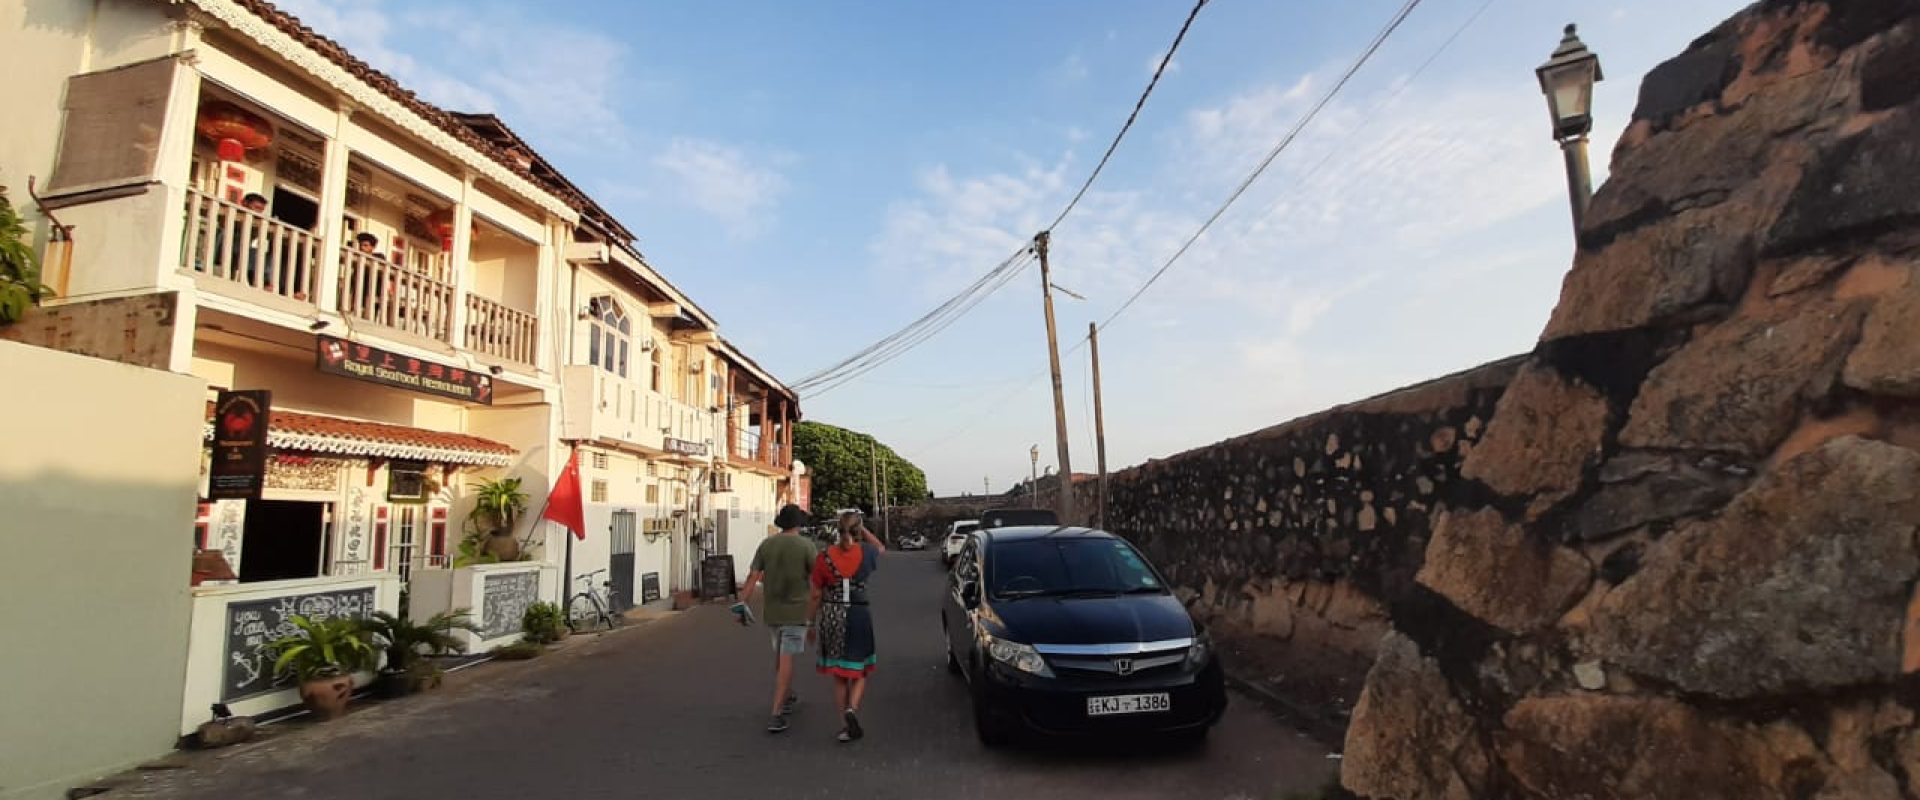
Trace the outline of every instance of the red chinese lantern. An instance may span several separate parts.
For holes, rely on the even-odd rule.
[[[246,152],[267,148],[273,141],[273,126],[266,119],[234,104],[222,101],[206,103],[201,109],[196,124],[197,132],[217,143],[219,159],[230,161],[242,160]]]

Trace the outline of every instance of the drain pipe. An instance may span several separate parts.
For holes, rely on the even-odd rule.
[[[73,245],[72,234],[73,226],[61,224],[42,198],[37,192],[36,177],[29,174],[27,185],[28,194],[35,204],[39,212],[50,224],[49,251],[57,244],[60,252],[60,270],[53,288],[56,297],[64,297],[68,295],[70,280]]]

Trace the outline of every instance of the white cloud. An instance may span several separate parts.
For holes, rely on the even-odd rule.
[[[1162,51],[1151,55],[1146,63],[1146,73],[1150,76],[1160,73],[1162,60],[1166,58],[1166,53]],[[1180,63],[1177,58],[1167,63],[1165,71],[1168,76],[1180,71]]]
[[[764,231],[772,224],[774,209],[787,187],[787,180],[771,167],[757,162],[743,150],[716,142],[687,137],[679,137],[672,140],[653,160],[653,164],[671,175],[678,183],[683,195],[693,206],[725,223],[734,236],[749,237]]]
[[[455,111],[496,113],[523,135],[561,150],[623,142],[627,130],[614,105],[627,47],[619,40],[598,31],[547,22],[511,6],[441,3],[406,9],[391,8],[388,0],[280,0],[278,5],[433,104]]]

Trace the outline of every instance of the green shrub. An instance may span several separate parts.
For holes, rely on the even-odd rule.
[[[278,655],[274,667],[275,675],[292,673],[300,682],[331,677],[371,669],[378,657],[378,651],[361,621],[353,618],[336,618],[318,622],[297,614],[289,619],[297,633],[275,641],[272,646]]]
[[[566,635],[565,618],[559,606],[553,603],[539,602],[529,607],[523,616],[522,627],[525,640],[536,644],[547,644],[557,641]]]

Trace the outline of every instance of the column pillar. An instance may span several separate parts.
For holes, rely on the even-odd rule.
[[[470,260],[472,222],[471,199],[474,192],[474,176],[469,173],[462,176],[462,184],[453,209],[453,233],[450,260],[454,291],[451,319],[452,327],[449,340],[454,347],[463,349],[467,348],[468,298],[472,283]]]
[[[350,158],[350,152],[343,142],[355,107],[343,103],[337,110],[332,133],[323,140],[322,174],[319,219],[317,226],[319,250],[316,266],[318,283],[314,300],[322,313],[336,312],[339,304],[339,278],[342,267],[342,250],[344,246],[344,219]]]

